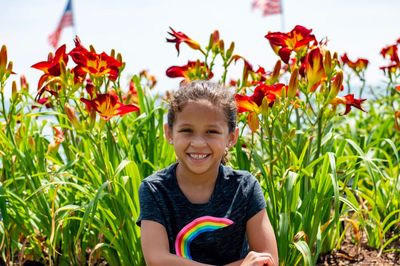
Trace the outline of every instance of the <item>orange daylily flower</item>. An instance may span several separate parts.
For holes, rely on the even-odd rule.
[[[36,102],[41,105],[43,105],[47,108],[52,108],[53,106],[51,101],[48,97],[44,97],[44,98],[37,99]],[[38,108],[38,106],[33,104],[32,109]]]
[[[54,138],[52,142],[48,145],[48,153],[53,153],[57,152],[61,143],[64,142],[65,138],[64,137],[64,133],[59,129],[55,127],[53,127],[54,133]]]
[[[270,32],[264,37],[268,39],[272,48],[277,55],[287,64],[288,64],[291,54],[294,51],[302,57],[303,51],[309,47],[311,42],[315,45],[317,42],[314,35],[310,33],[313,31],[297,24],[293,29],[293,30],[287,33],[277,32]]]
[[[355,61],[351,61],[348,57],[346,52],[341,58],[342,62],[348,66],[354,71],[358,73],[366,69],[369,63],[369,62],[367,59],[363,58],[359,58]]]
[[[254,112],[258,113],[260,112],[259,105],[255,102],[253,100],[251,96],[243,95],[239,94],[235,94],[235,99],[236,103],[238,110],[237,108],[238,113],[249,112]]]
[[[186,43],[188,46],[195,50],[200,50],[200,44],[197,42],[188,37],[187,35],[181,32],[176,32],[171,26],[170,29],[173,32],[168,32],[173,38],[170,39],[166,38],[167,42],[175,43],[175,46],[178,52],[178,56],[180,52],[179,47],[182,42]]]
[[[35,64],[30,67],[35,68],[44,72],[44,73],[40,78],[38,84],[38,90],[40,90],[45,82],[50,79],[55,77],[59,77],[61,74],[61,68],[60,64],[62,63],[66,65],[68,61],[68,57],[66,53],[66,45],[64,44],[56,50],[54,57],[53,54],[49,53],[47,61],[43,61]]]
[[[281,83],[272,85],[267,85],[263,83],[259,83],[259,84],[254,90],[253,95],[250,96],[238,94],[235,95],[235,99],[238,110],[238,113],[249,112],[247,118],[249,127],[253,132],[257,131],[259,126],[258,115],[262,110],[265,103],[270,107],[272,107],[277,97],[282,97],[282,90],[286,90],[286,94],[288,87]]]
[[[123,99],[125,103],[130,103],[137,104],[139,103],[138,92],[132,79],[129,83],[129,89],[127,93],[123,96]]]
[[[157,83],[157,80],[155,76],[150,74],[149,74],[147,70],[142,70],[139,74],[140,77],[145,79],[147,82],[148,87],[151,89],[153,89]]]
[[[133,112],[139,111],[139,107],[133,104],[125,105],[119,101],[118,97],[114,92],[109,92],[105,94],[97,94],[96,98],[91,100],[83,98],[79,99],[86,104],[86,106],[89,111],[94,110],[99,113],[102,118],[106,121],[117,115],[121,116],[128,113]]]
[[[385,47],[381,50],[380,54],[385,58],[389,57],[391,61],[396,63],[400,63],[400,60],[398,55],[398,51],[397,44],[396,44]]]
[[[242,59],[244,63],[242,75],[242,88],[243,86],[245,87],[250,85],[252,84],[247,84],[247,81],[250,74],[254,72],[252,64],[245,58],[243,56],[237,55],[233,55],[229,62],[229,63],[233,61],[232,60],[236,63],[239,59]]]
[[[394,63],[387,66],[382,66],[379,68],[385,72],[383,73],[396,73],[397,70],[400,69],[400,62],[398,63]]]
[[[354,94],[349,94],[342,97],[340,97],[338,96],[331,100],[331,104],[336,110],[337,105],[340,104],[344,104],[346,107],[345,112],[342,114],[344,115],[348,114],[351,110],[351,108],[352,106],[361,110],[365,112],[361,105],[366,99],[356,99],[354,98]]]
[[[166,71],[166,75],[171,78],[183,77],[187,80],[205,79],[210,80],[213,76],[213,74],[204,63],[198,60],[196,61],[188,61],[187,65],[181,66],[173,66],[169,67]]]
[[[115,81],[118,77],[120,69],[123,64],[118,60],[113,57],[108,55],[104,51],[100,54],[93,52],[89,51],[81,45],[80,39],[77,36],[74,41],[75,43],[75,48],[71,50],[69,54],[73,60],[77,65],[73,70],[75,74],[79,76],[88,74],[92,75],[96,77],[100,77],[108,75],[109,79]]]

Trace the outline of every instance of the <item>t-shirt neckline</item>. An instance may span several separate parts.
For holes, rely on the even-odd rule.
[[[223,167],[221,163],[218,170],[218,172],[217,179],[215,183],[214,189],[207,203],[192,203],[185,195],[179,186],[177,179],[176,172],[176,170],[178,163],[177,161],[171,168],[171,172],[173,179],[174,185],[175,185],[180,197],[190,206],[194,208],[205,208],[211,205],[213,202],[218,191],[222,173],[223,173]]]

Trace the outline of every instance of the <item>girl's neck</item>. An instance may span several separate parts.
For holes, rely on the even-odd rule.
[[[177,167],[176,168],[176,176],[179,183],[180,184],[182,184],[197,187],[204,187],[213,186],[218,176],[219,171],[219,167],[218,167],[214,170],[212,172],[208,172],[203,174],[197,174],[186,171],[185,170],[183,166],[178,163]]]
[[[209,202],[212,194],[215,188],[216,181],[218,176],[218,172],[219,168],[215,169],[215,173],[210,173],[206,175],[196,175],[192,173],[186,173],[182,167],[178,164],[176,170],[176,176],[178,185],[180,189],[189,201],[194,204],[203,204]]]

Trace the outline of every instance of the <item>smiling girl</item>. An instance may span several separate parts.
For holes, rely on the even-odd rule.
[[[264,195],[256,178],[246,171],[235,170],[224,165],[226,151],[236,143],[239,131],[236,127],[237,112],[233,94],[227,89],[218,84],[207,81],[195,81],[183,85],[172,97],[168,114],[168,123],[164,126],[166,139],[174,146],[177,162],[162,170],[144,179],[139,190],[141,213],[137,223],[141,226],[142,249],[147,265],[278,265],[278,252],[274,233],[266,212]]]

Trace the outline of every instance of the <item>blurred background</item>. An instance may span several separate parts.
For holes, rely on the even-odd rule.
[[[299,24],[312,29],[318,41],[326,37],[329,41],[328,46],[331,51],[336,51],[341,55],[346,51],[351,61],[361,57],[371,60],[367,72],[367,83],[379,85],[382,74],[378,67],[385,64],[379,53],[384,46],[394,43],[400,36],[399,28],[400,22],[400,0],[367,1],[363,0],[282,0],[283,13],[279,14],[264,16],[262,10],[252,8],[252,0],[130,0],[72,0],[74,27],[66,27],[61,32],[59,45],[67,44],[67,53],[74,47],[73,40],[76,33],[86,48],[92,43],[98,52],[109,52],[113,48],[122,55],[126,65],[123,75],[126,79],[142,70],[147,70],[158,79],[157,90],[161,90],[177,88],[180,79],[166,78],[165,71],[169,66],[186,64],[188,60],[202,58],[198,52],[192,50],[186,45],[181,45],[181,52],[178,58],[174,45],[166,42],[167,33],[170,27],[182,32],[203,45],[208,44],[209,34],[218,29],[227,46],[233,40],[236,45],[235,52],[245,57],[255,66],[260,65],[270,70],[278,58],[273,52],[264,36],[270,31],[290,31],[295,25]],[[8,49],[9,59],[14,62],[14,70],[17,74],[11,80],[22,74],[26,75],[32,91],[36,90],[36,84],[42,72],[29,67],[33,64],[45,60],[49,52],[55,49],[48,43],[48,37],[56,28],[64,11],[67,0],[0,0],[0,45],[5,44]]]

